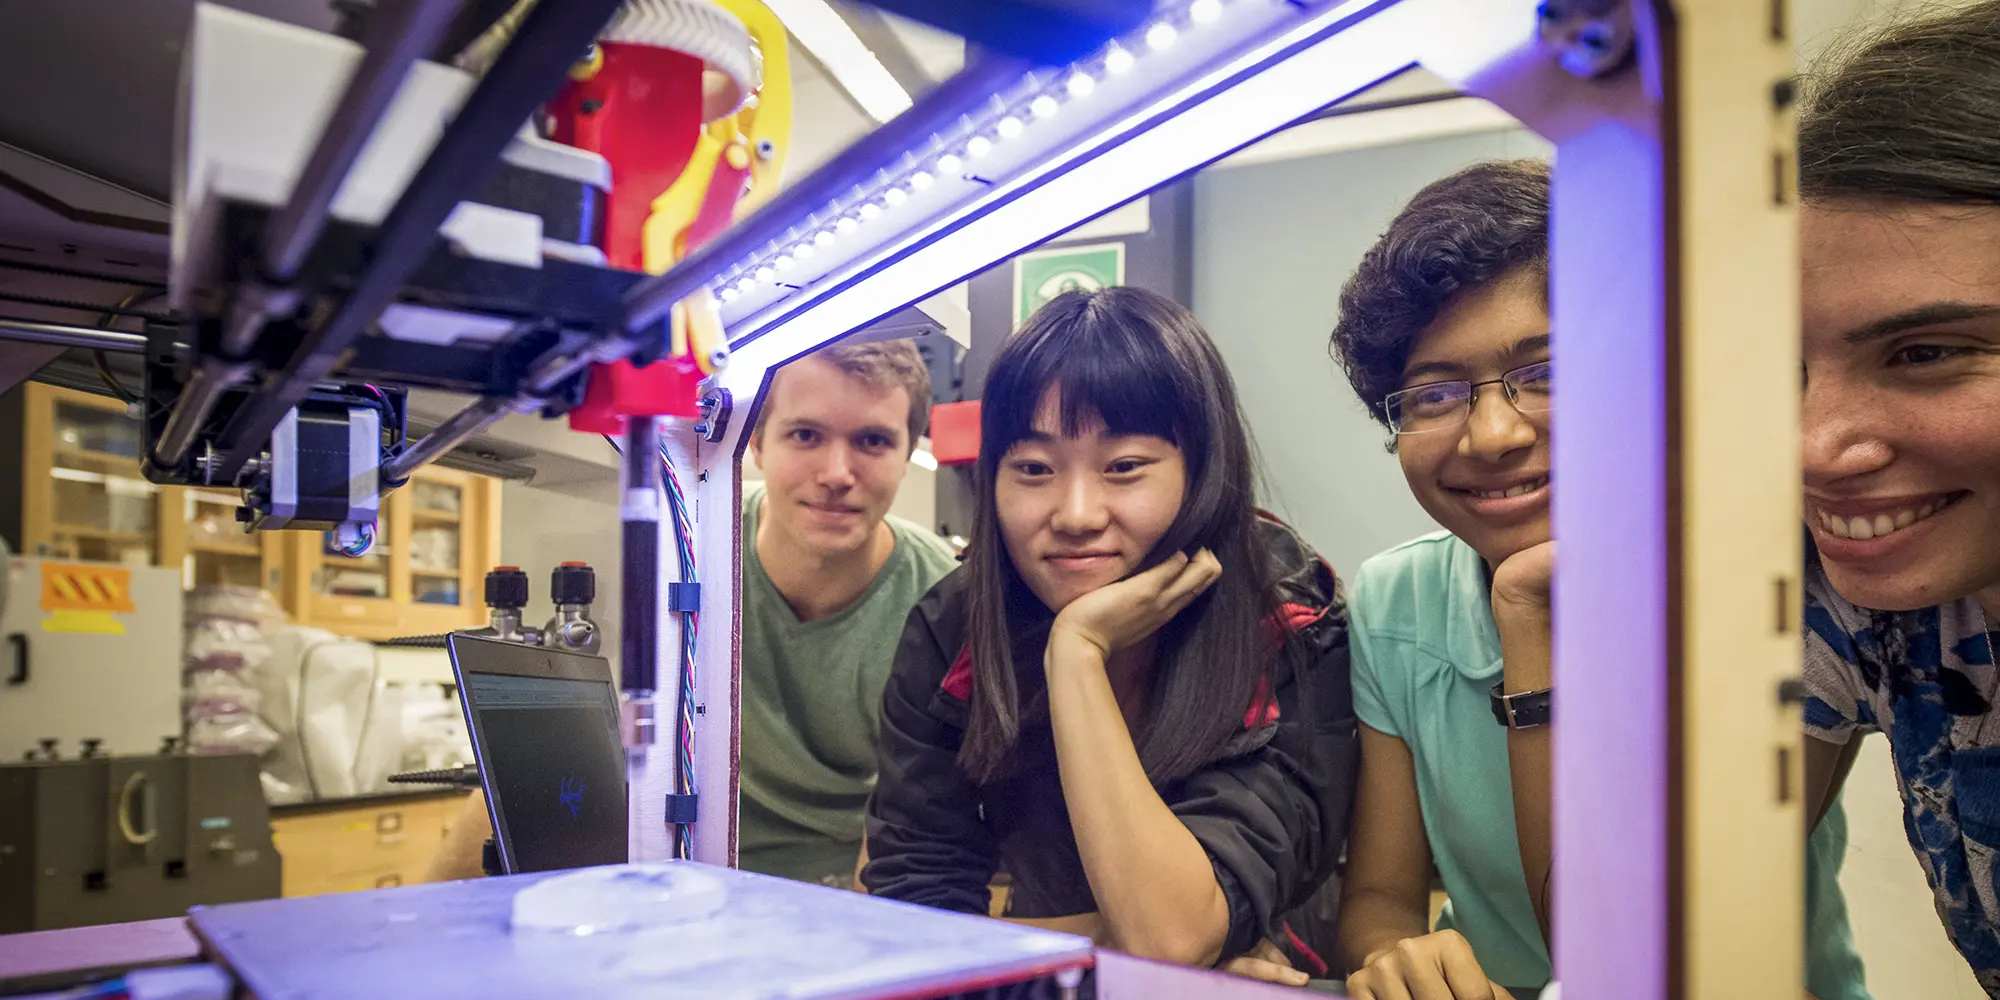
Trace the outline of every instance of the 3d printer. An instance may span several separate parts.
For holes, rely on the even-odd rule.
[[[1796,744],[1783,713],[1683,713],[1684,692],[1737,692],[1705,703],[1764,704],[1797,640],[1770,633],[1767,587],[1799,566],[1789,509],[1746,508],[1745,483],[1795,495],[1794,428],[1732,412],[1793,376],[1786,351],[1755,332],[1788,327],[1789,234],[1784,6],[1721,0],[1190,0],[881,4],[965,35],[988,51],[857,146],[776,195],[756,187],[758,146],[715,127],[717,107],[741,114],[761,80],[732,75],[724,47],[662,72],[701,96],[711,179],[745,169],[761,206],[739,219],[709,203],[661,253],[619,256],[618,153],[589,145],[585,120],[614,106],[588,87],[621,61],[606,30],[644,1],[554,0],[474,20],[472,36],[505,35],[479,77],[434,63],[458,3],[379,3],[358,47],[203,7],[190,48],[174,226],[173,302],[187,323],[156,325],[144,341],[150,476],[244,489],[248,524],[335,529],[360,544],[379,492],[504,414],[536,412],[623,430],[625,673],[634,826],[653,832],[639,856],[729,863],[734,839],[733,651],[723,642],[684,652],[681,672],[662,671],[694,622],[665,584],[736,560],[736,518],[675,517],[659,457],[685,487],[685,509],[733,511],[745,422],[773,368],[984,266],[1230,152],[1415,63],[1489,98],[1558,142],[1555,326],[1624,334],[1565,345],[1568,370],[1619,374],[1564,400],[1556,461],[1572,498],[1556,514],[1566,550],[1556,648],[1572,711],[1559,755],[1558,843],[1569,844],[1557,905],[1562,977],[1574,996],[1662,997],[1688,983],[1719,995],[1797,995],[1796,968],[1734,960],[1733,940],[1797,941],[1783,893],[1731,894],[1750,836],[1764,871],[1797,854],[1796,813],[1738,764]],[[399,391],[414,386],[468,391],[479,400],[422,438],[407,440]],[[13,321],[0,336],[105,347],[92,331]],[[245,107],[244,91],[295,75],[283,114]],[[677,753],[655,753],[655,703],[678,705]],[[729,587],[701,595],[700,614],[727,622],[735,612]],[[666,801],[705,790],[693,822],[668,823]],[[1678,405],[1699,380],[1704,407]],[[1602,623],[1639,623],[1640,641]],[[391,901],[365,918],[394,919]]]

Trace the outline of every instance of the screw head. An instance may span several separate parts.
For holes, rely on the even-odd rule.
[[[1617,69],[1628,60],[1634,46],[1634,38],[1630,24],[1622,18],[1622,11],[1615,11],[1609,16],[1591,18],[1578,15],[1554,0],[1541,7],[1543,22],[1540,29],[1543,43],[1553,49],[1556,62],[1572,75],[1580,79],[1598,78]]]

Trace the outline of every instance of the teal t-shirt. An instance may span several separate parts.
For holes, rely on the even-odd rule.
[[[755,545],[763,489],[747,491],[744,502],[741,646],[739,864],[743,869],[795,879],[844,885],[854,872],[863,835],[863,810],[876,778],[876,740],[882,695],[907,617],[921,596],[958,565],[954,551],[934,533],[893,515],[886,520],[896,537],[892,554],[863,594],[839,615],[801,623],[763,569]]]
[[[1493,721],[1489,692],[1502,673],[1501,651],[1482,560],[1474,550],[1449,532],[1437,532],[1398,546],[1363,563],[1350,588],[1349,616],[1355,713],[1364,724],[1403,741],[1412,754],[1425,834],[1449,900],[1438,924],[1464,934],[1490,979],[1532,995],[1551,978],[1550,959],[1536,920],[1520,860],[1505,731]],[[1810,842],[1807,854],[1808,989],[1820,1000],[1868,1000],[1860,958],[1854,949],[1837,877],[1846,842],[1844,817],[1837,802]]]

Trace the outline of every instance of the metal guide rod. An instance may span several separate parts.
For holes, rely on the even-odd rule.
[[[291,312],[295,304],[288,286],[322,233],[333,199],[416,61],[434,44],[459,6],[452,0],[398,0],[377,6],[370,20],[365,51],[299,176],[290,197],[269,218],[262,236],[261,271],[240,287],[225,316],[220,357],[203,357],[186,385],[154,449],[154,463],[167,467],[178,465],[222,395],[249,375],[253,367],[240,361],[270,320]]]
[[[635,340],[613,334],[573,353],[548,352],[536,360],[524,382],[525,387],[524,396],[538,398],[552,392],[563,383],[593,364],[615,362],[630,354],[635,345]]]
[[[221,438],[223,457],[218,473],[226,479],[262,448],[273,428],[320,381],[331,375],[336,363],[389,304],[436,244],[438,229],[466,191],[475,189],[495,167],[504,148],[541,103],[554,93],[566,73],[621,4],[619,0],[550,0],[535,5],[487,75],[482,78],[375,234],[368,266],[357,276],[352,293],[302,338],[285,368],[232,419]]]
[[[666,320],[672,305],[709,283],[728,266],[748,256],[835,201],[844,197],[879,171],[896,165],[905,154],[921,148],[935,134],[953,128],[961,118],[1019,80],[1034,67],[1025,61],[984,53],[964,70],[918,99],[912,107],[855,143],[752,214],[662,274],[627,291],[624,330],[636,335]]]
[[[721,269],[779,235],[812,212],[836,200],[880,170],[893,166],[909,149],[952,124],[1031,69],[1026,62],[985,54],[962,72],[920,99],[916,105],[844,152],[667,273],[629,292],[626,333],[637,333],[664,316],[674,302],[706,284]],[[320,328],[319,350],[302,349],[290,383],[298,386],[306,373],[318,370],[317,379],[330,370],[336,345],[351,343],[364,312],[369,320],[391,301],[397,286],[421,260],[420,251],[411,253],[407,268],[388,268],[380,256],[341,309]],[[512,409],[523,407],[593,363],[611,361],[630,353],[636,338],[621,336],[566,358],[551,358],[537,371]],[[457,416],[447,426],[464,431],[457,440],[437,437],[444,427],[418,442],[384,470],[399,479],[510,411],[483,403]],[[257,411],[233,421],[221,470],[224,474],[259,445],[266,421],[282,415],[277,402],[297,403],[273,390],[250,407]],[[454,137],[450,131],[383,227],[385,245],[391,242],[391,229]],[[506,68],[505,52],[454,125],[454,131],[474,114],[474,105]],[[444,205],[425,235],[432,233],[450,206]],[[357,324],[354,334],[342,334],[349,324]],[[531,23],[516,38],[530,37]],[[395,270],[394,283],[380,276]]]
[[[263,234],[263,266],[267,280],[282,283],[292,280],[321,234],[334,199],[413,65],[434,46],[460,7],[456,0],[399,0],[377,4],[370,17],[363,56],[286,203],[270,216]]]
[[[153,449],[153,464],[163,468],[172,468],[178,465],[191,446],[195,435],[225,391],[240,382],[252,368],[248,364],[231,362],[215,357],[204,357],[194,368],[182,390]]]
[[[13,319],[0,319],[0,340],[95,350],[119,353],[144,353],[147,343],[145,335],[109,330]]]
[[[395,458],[382,466],[384,480],[392,484],[401,482],[417,469],[429,463],[506,416],[521,410],[521,405],[512,400],[488,396],[457,412],[425,436],[410,444]]]

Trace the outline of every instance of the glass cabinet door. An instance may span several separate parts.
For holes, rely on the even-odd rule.
[[[189,487],[182,491],[181,510],[185,525],[186,549],[183,580],[187,587],[226,585],[276,589],[276,583],[265,576],[264,535],[247,532],[235,516],[241,501],[238,495]]]
[[[315,592],[326,597],[387,599],[391,597],[391,545],[379,532],[375,543],[360,555],[349,555],[339,546],[331,532],[323,533],[319,539],[322,561],[314,582]]]
[[[298,578],[297,590],[286,590],[300,622],[369,640],[428,635],[484,624],[486,616],[478,581],[499,555],[499,481],[450,469],[430,467],[415,472],[407,484],[384,495],[372,547],[357,557],[341,553],[328,534],[294,540],[286,558],[288,579]]]
[[[30,553],[62,558],[150,565],[159,561],[162,489],[139,477],[141,423],[116,401],[46,386],[30,386],[26,448],[26,532]]]
[[[408,559],[411,599],[414,603],[455,606],[462,604],[461,581],[465,574],[463,559],[466,547],[463,535],[467,502],[464,486],[429,473],[414,476],[408,487],[410,505]]]

